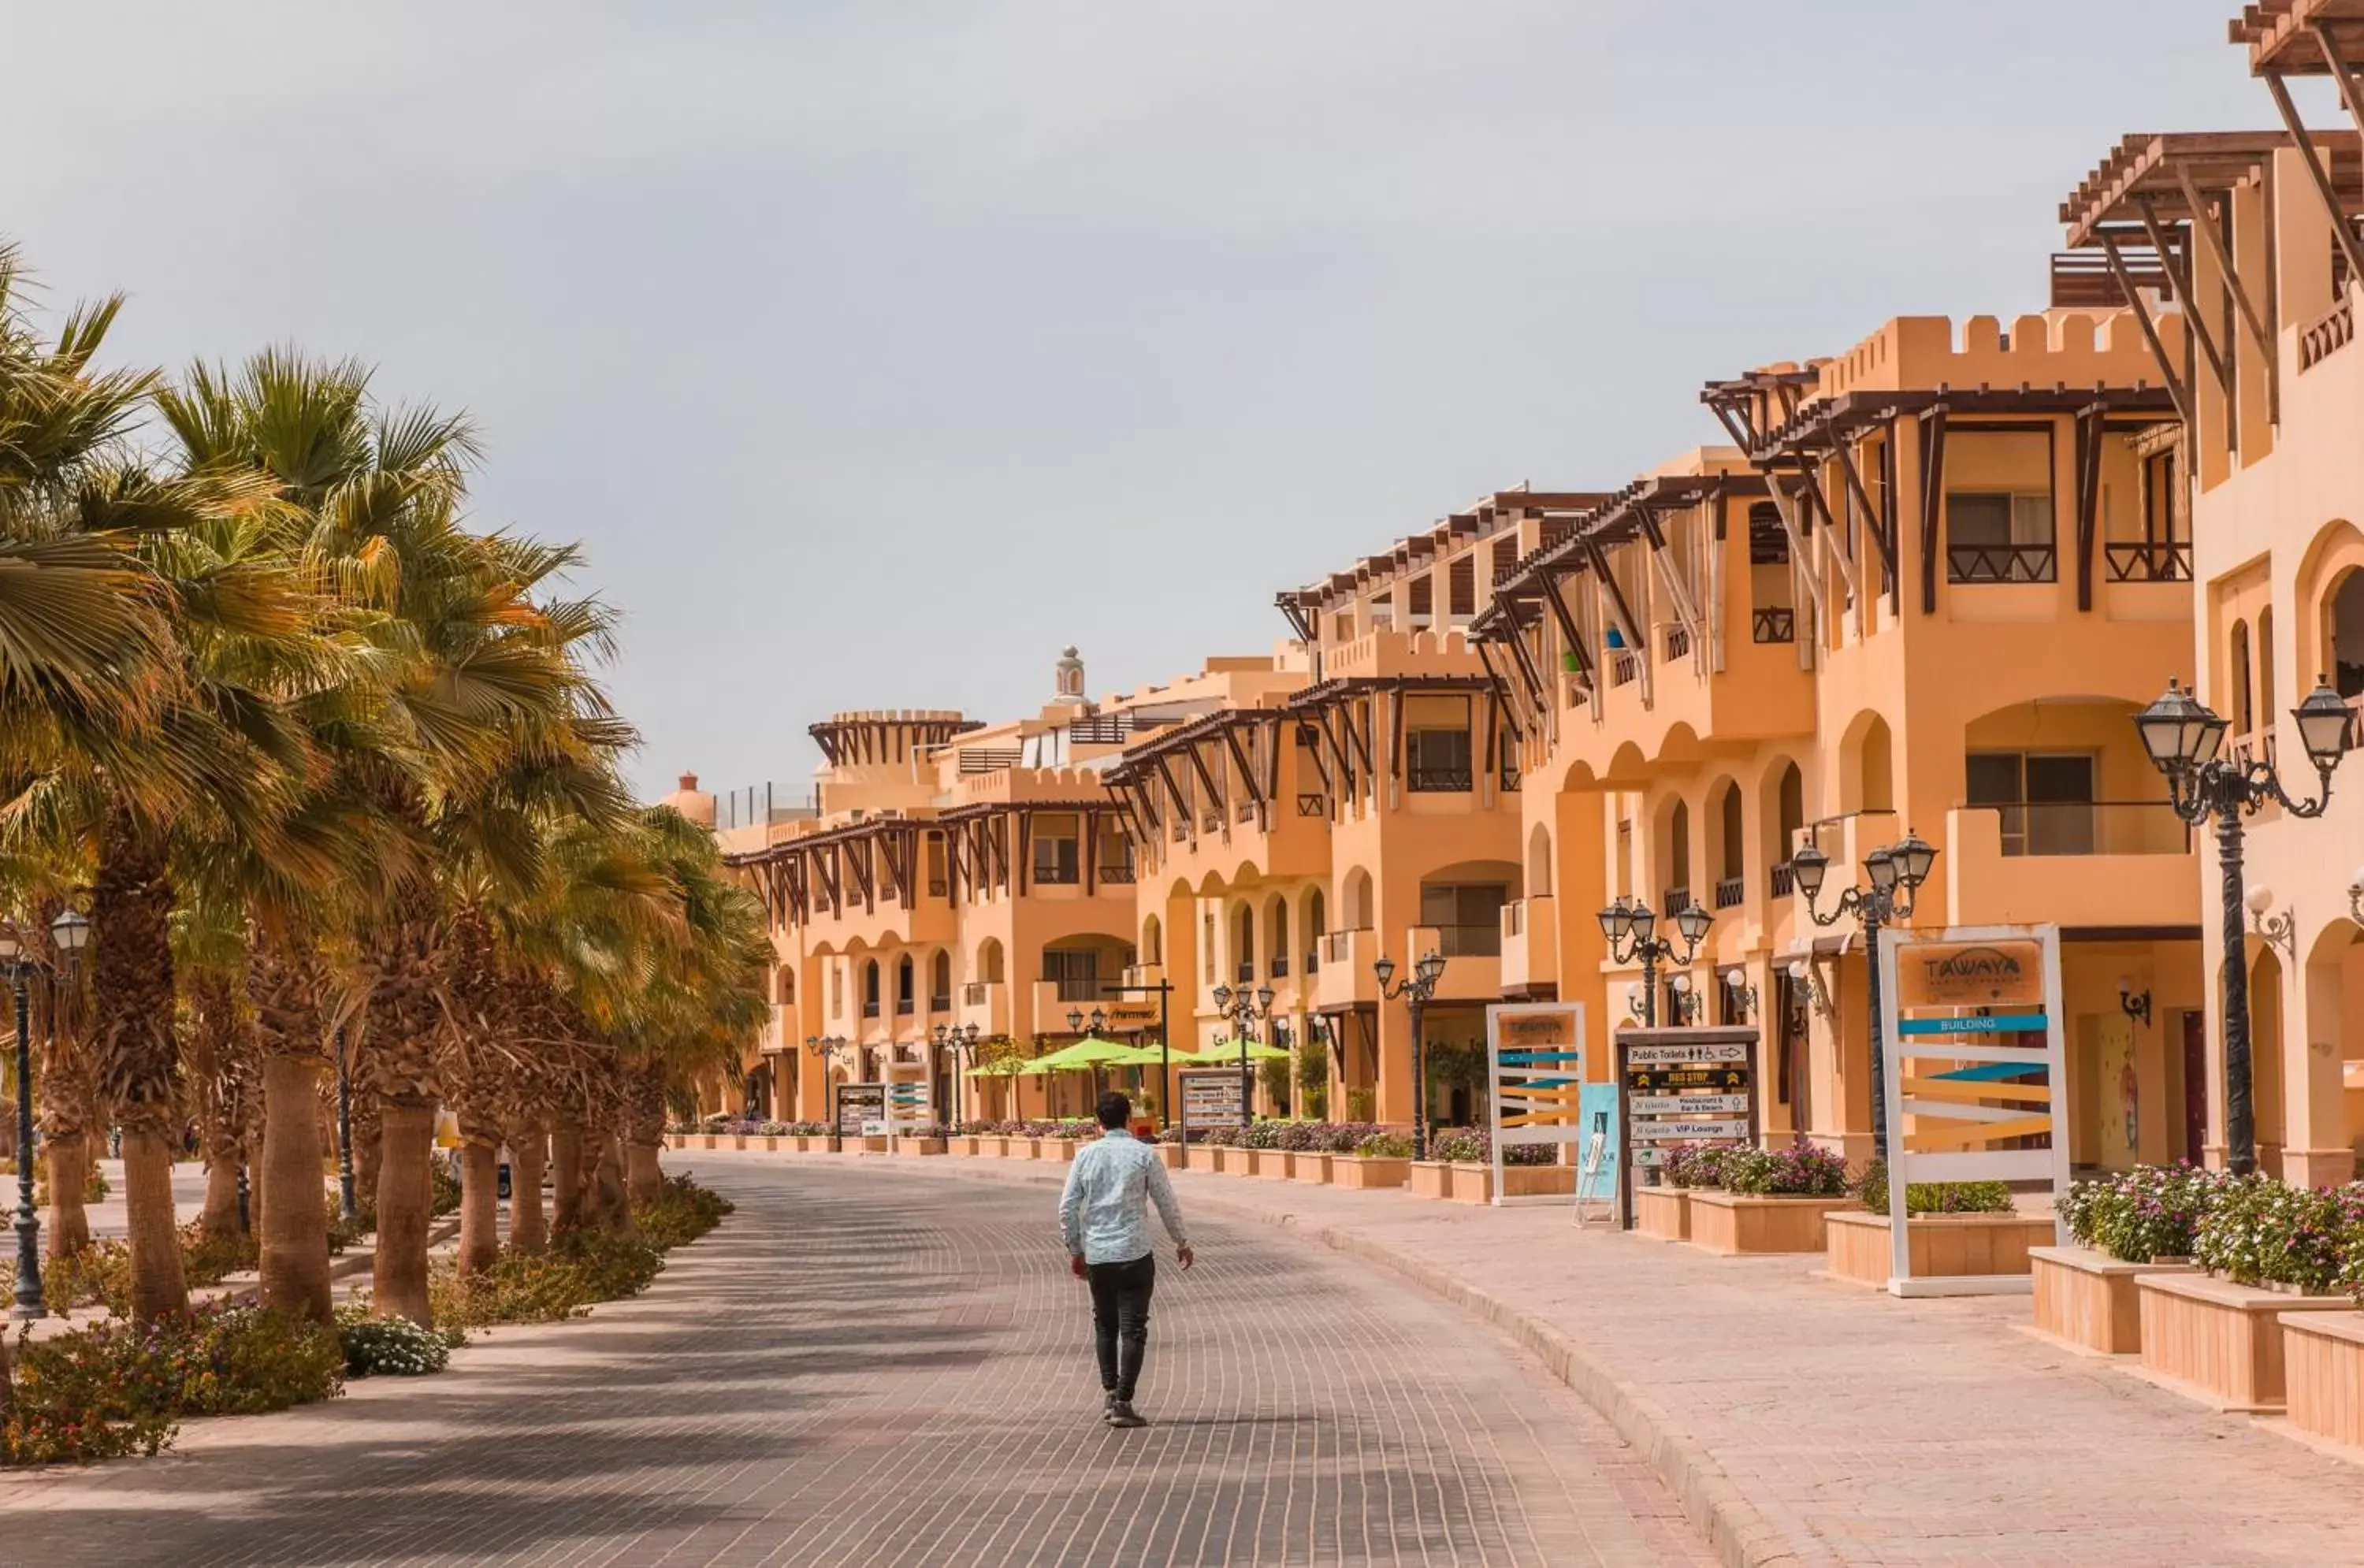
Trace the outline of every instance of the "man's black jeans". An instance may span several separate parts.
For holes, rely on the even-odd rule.
[[[1092,1298],[1098,1359],[1103,1390],[1128,1403],[1132,1399],[1144,1359],[1150,1303],[1154,1288],[1154,1255],[1146,1255],[1126,1262],[1088,1264],[1087,1278]]]

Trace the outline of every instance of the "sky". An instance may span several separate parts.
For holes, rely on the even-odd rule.
[[[10,0],[0,223],[53,304],[122,290],[115,361],[172,369],[279,344],[374,362],[384,399],[466,409],[485,434],[475,517],[585,546],[578,584],[624,613],[609,688],[644,738],[631,777],[651,796],[691,769],[712,789],[807,778],[818,760],[804,727],[843,707],[946,707],[1001,718],[1039,708],[1064,644],[1082,649],[1095,695],[1165,679],[1287,635],[1273,594],[1346,566],[1498,487],[1611,488],[1718,434],[1698,388],[1756,363],[1840,351],[1892,316],[2040,310],[2059,199],[2126,131],[2267,127],[2272,105],[2224,34],[2235,0]]]

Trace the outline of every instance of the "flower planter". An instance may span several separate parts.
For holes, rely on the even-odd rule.
[[[1452,1201],[1478,1205],[1490,1205],[1493,1195],[1493,1170],[1490,1163],[1456,1162],[1452,1165],[1446,1195]]]
[[[1042,1140],[1043,1146],[1040,1158],[1055,1162],[1066,1163],[1073,1162],[1081,1145],[1081,1140],[1065,1138],[1054,1138]]]
[[[1258,1150],[1250,1151],[1250,1166],[1252,1174],[1269,1179],[1287,1179],[1290,1173],[1291,1151],[1278,1150]]]
[[[1669,1240],[1687,1240],[1690,1234],[1690,1190],[1684,1188],[1638,1185],[1633,1188],[1634,1229],[1642,1234]]]
[[[705,1150],[715,1150],[718,1146],[717,1136],[712,1134],[698,1134],[700,1147]]]
[[[1413,1160],[1410,1165],[1409,1186],[1413,1195],[1426,1198],[1445,1199],[1451,1197],[1454,1179],[1454,1167],[1445,1162]]]
[[[1215,1168],[1220,1173],[1233,1174],[1250,1174],[1252,1151],[1235,1147],[1220,1147],[1215,1150]]]
[[[2193,1273],[2189,1264],[2133,1263],[2122,1262],[2096,1250],[2079,1246],[2042,1246],[2029,1250],[2033,1278],[2035,1330],[2075,1349],[2102,1356],[2138,1353],[2142,1343],[2142,1316],[2136,1281],[2150,1274]]]
[[[1854,1205],[1852,1198],[1746,1195],[1717,1190],[1693,1192],[1689,1213],[1689,1240],[1701,1249],[1719,1255],[1816,1253],[1826,1251],[1825,1216]]]
[[[1372,1156],[1332,1155],[1330,1161],[1332,1184],[1350,1189],[1373,1189],[1403,1186],[1409,1181],[1413,1162],[1407,1158]]]
[[[1502,1196],[1506,1199],[1574,1195],[1578,1168],[1563,1164],[1535,1165],[1506,1165],[1502,1172]]]
[[[2141,1369],[2148,1377],[2223,1412],[2279,1413],[2289,1404],[2285,1359],[2287,1318],[2354,1313],[2354,1306],[2346,1296],[2306,1296],[2241,1285],[2195,1271],[2144,1274],[2135,1281],[2139,1302]],[[2319,1361],[2311,1345],[2303,1353],[2312,1377]],[[2310,1393],[2311,1409],[2321,1412],[2321,1394]]]
[[[1187,1149],[1184,1145],[1162,1143],[1156,1146],[1156,1151],[1162,1162],[1168,1171],[1187,1169]]]
[[[686,1150],[689,1146],[689,1140],[686,1135],[675,1133],[666,1133],[664,1141],[667,1148],[677,1151]]]
[[[889,1151],[889,1138],[884,1134],[861,1136],[859,1140],[859,1151],[864,1154],[883,1154]]]
[[[1046,1140],[1039,1138],[1020,1136],[1010,1140],[1010,1152],[1013,1157],[1024,1160],[1040,1160],[1045,1157],[1043,1146]]]
[[[1908,1248],[1914,1279],[1980,1277],[2029,1274],[2031,1249],[2054,1243],[2057,1231],[2052,1218],[2008,1214],[1944,1214],[1912,1217],[1908,1222]],[[1830,1211],[1823,1218],[1828,1273],[1836,1277],[1885,1288],[1891,1279],[1890,1217],[1853,1208]]]
[[[1291,1177],[1298,1182],[1321,1184],[1326,1184],[1332,1181],[1331,1163],[1334,1156],[1326,1152],[1313,1152],[1299,1151],[1294,1154],[1290,1167]]]
[[[1203,1144],[1191,1144],[1187,1146],[1186,1169],[1196,1172],[1214,1172],[1220,1169],[1218,1159],[1219,1150],[1213,1146]]]
[[[794,1140],[797,1151],[800,1152],[830,1152],[832,1148],[832,1140],[828,1134],[807,1134],[797,1136]]]
[[[763,1151],[766,1152],[775,1152],[779,1151],[780,1139],[778,1135],[764,1135],[762,1140]]]
[[[975,1157],[980,1154],[983,1139],[976,1135],[959,1135],[948,1140],[947,1152],[957,1156]]]
[[[2292,1428],[2342,1447],[2364,1451],[2364,1312],[2286,1312],[2281,1318],[2288,1418]]]
[[[892,1151],[898,1156],[915,1157],[945,1154],[947,1151],[947,1140],[933,1138],[905,1138],[894,1139]]]
[[[748,1146],[748,1139],[746,1134],[733,1134],[731,1138],[731,1147],[734,1151],[744,1151]]]

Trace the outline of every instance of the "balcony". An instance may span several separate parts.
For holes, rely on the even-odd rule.
[[[1689,886],[1674,886],[1663,890],[1657,912],[1662,917],[1669,917],[1690,906],[1693,901]]]
[[[1317,1006],[1340,1007],[1377,1001],[1377,986],[1371,965],[1381,951],[1376,932],[1366,929],[1331,931],[1321,937],[1317,948],[1320,968],[1313,994]]]
[[[1473,787],[1472,770],[1466,764],[1459,766],[1424,767],[1416,765],[1407,768],[1407,788],[1413,793],[1469,793]]]
[[[1787,899],[1794,895],[1794,872],[1791,863],[1785,860],[1770,867],[1768,871],[1768,896],[1774,899]]]
[[[1795,643],[1796,636],[1796,615],[1794,606],[1761,606],[1752,612],[1751,631],[1752,642],[1761,645]]]
[[[2343,297],[2328,313],[2303,329],[2300,338],[2300,368],[2302,373],[2307,372],[2354,339],[2355,330],[2352,296],[2343,292]]]
[[[2054,922],[2069,929],[2198,925],[2202,878],[2190,831],[2166,802],[1959,807],[1948,813],[1943,868],[1951,925]]]
[[[2057,580],[2057,548],[2053,545],[2003,545],[1949,546],[1946,552],[1949,584],[2051,584]]]
[[[1559,976],[1556,902],[1549,895],[1509,902],[1502,906],[1500,931],[1500,984],[1506,992],[1544,985],[1557,986]]]
[[[2191,546],[2188,543],[2132,541],[2104,543],[2105,579],[2111,584],[2187,583],[2192,579]]]
[[[1009,1029],[1008,987],[1004,982],[968,982],[961,987],[957,1022],[965,1029],[974,1024],[984,1037],[999,1039],[1007,1035]]]
[[[1739,906],[1745,899],[1745,876],[1734,876],[1718,880],[1714,886],[1713,909],[1721,911]]]
[[[1415,958],[1433,951],[1448,960],[1435,994],[1438,1000],[1499,1001],[1503,983],[1500,923],[1480,927],[1461,926],[1413,927],[1407,932],[1406,953]]]

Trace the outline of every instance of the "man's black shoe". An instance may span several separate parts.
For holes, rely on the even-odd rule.
[[[1144,1418],[1135,1411],[1130,1402],[1119,1399],[1110,1404],[1106,1418],[1110,1427],[1121,1429],[1135,1429],[1144,1427],[1148,1424]]]

